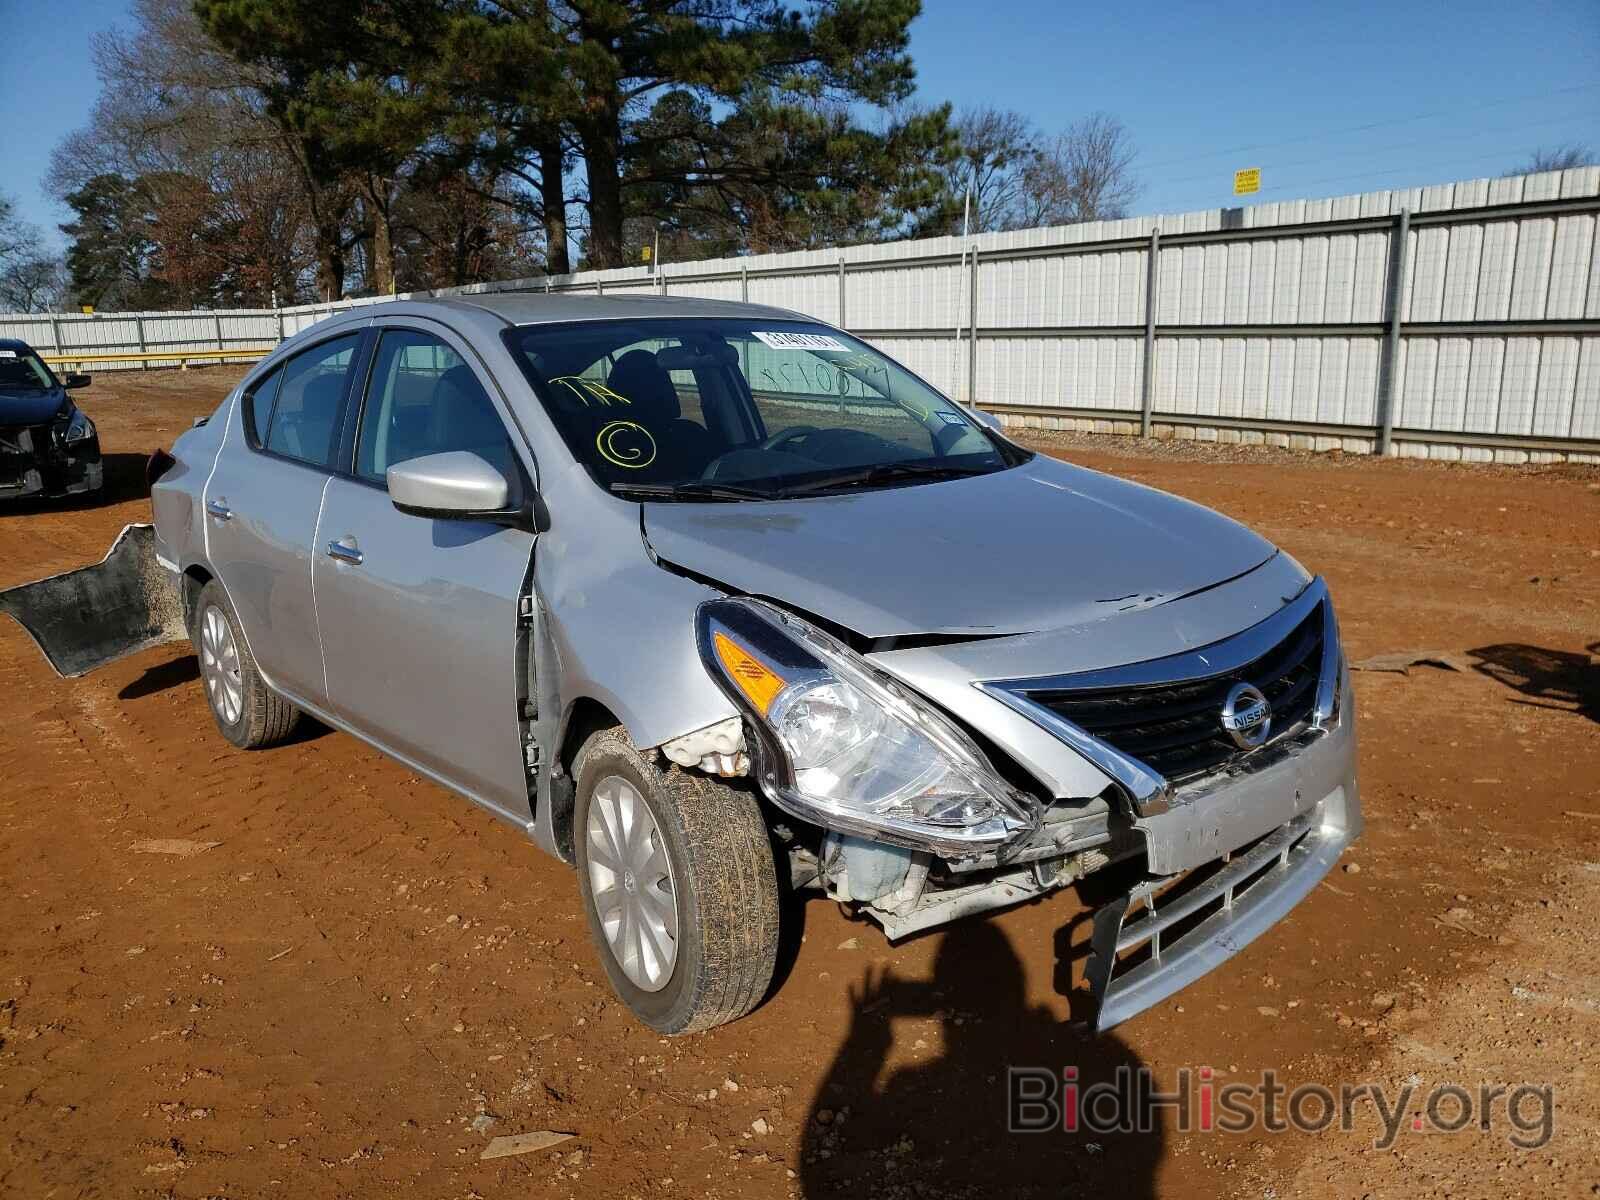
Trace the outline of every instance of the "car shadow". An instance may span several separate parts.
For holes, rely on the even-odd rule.
[[[24,517],[52,511],[86,511],[149,497],[149,488],[145,475],[149,456],[145,454],[116,452],[102,455],[103,486],[96,492],[54,497],[29,497],[0,505],[0,516]]]
[[[1600,641],[1587,645],[1588,654],[1551,650],[1519,643],[1494,644],[1469,651],[1478,661],[1475,670],[1528,698],[1517,702],[1572,711],[1600,724],[1600,656]]]
[[[302,712],[300,718],[291,734],[283,741],[275,744],[274,749],[293,747],[316,741],[337,731],[307,713]]]
[[[103,455],[103,487],[99,493],[80,498],[83,507],[100,507],[148,497],[150,490],[146,476],[149,454],[114,452]]]
[[[185,654],[145,669],[140,676],[122,687],[117,694],[119,700],[135,700],[175,688],[199,683],[200,677],[197,655]],[[291,747],[319,739],[335,730],[303,712],[293,733],[277,746]]]
[[[118,693],[118,698],[122,700],[138,699],[199,680],[198,658],[191,654],[176,658],[146,669],[138,678],[125,685]]]
[[[850,1027],[814,1098],[802,1136],[798,1174],[802,1194],[808,1198],[868,1195],[1012,1197],[1105,1193],[1134,1198],[1153,1196],[1164,1136],[1159,1125],[1147,1132],[1103,1133],[1060,1128],[1064,1088],[1051,1093],[1057,1108],[1050,1128],[1016,1133],[1008,1100],[1015,1071],[1032,1070],[1035,1081],[1062,1080],[1070,1067],[1079,1088],[1136,1074],[1143,1064],[1137,1054],[1115,1034],[1092,1035],[1081,1022],[1058,1022],[1048,1008],[1027,1003],[1025,968],[997,923],[970,917],[943,933],[930,980],[912,980],[870,970],[852,990]]]

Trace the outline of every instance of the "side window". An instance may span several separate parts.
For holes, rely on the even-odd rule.
[[[512,479],[516,477],[512,447],[498,413],[469,365],[455,351],[435,336],[413,330],[395,329],[383,332],[369,379],[357,444],[356,475],[382,485],[388,466],[427,455],[452,451],[468,451],[478,454]]]
[[[244,397],[243,415],[246,434],[250,445],[258,450],[262,447],[263,435],[268,426],[283,371],[281,365],[253,384]]]
[[[331,467],[344,389],[361,335],[352,334],[324,343],[291,358],[282,369],[276,399],[263,439],[266,450],[319,467]]]

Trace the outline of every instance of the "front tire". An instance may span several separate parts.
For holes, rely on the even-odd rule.
[[[664,770],[640,754],[619,728],[594,733],[579,752],[574,772],[577,786],[574,835],[580,890],[592,936],[615,992],[643,1022],[662,1033],[679,1034],[707,1029],[744,1016],[760,1001],[773,977],[778,949],[779,907],[777,877],[767,828],[755,798],[716,779],[670,767]]]
[[[219,730],[232,744],[245,749],[264,748],[284,741],[294,730],[301,715],[298,709],[269,689],[261,676],[233,612],[220,585],[213,581],[206,583],[197,599],[191,636],[198,658],[207,700]]]

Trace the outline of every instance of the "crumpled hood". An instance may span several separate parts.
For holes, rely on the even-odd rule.
[[[38,425],[48,422],[63,409],[65,398],[63,390],[55,388],[44,391],[25,389],[0,388],[0,428]]]
[[[1180,498],[1040,455],[1022,466],[978,477],[841,495],[767,502],[645,504],[644,534],[658,558],[744,593],[763,596],[837,623],[865,637],[1012,634],[1062,628],[1171,600],[1246,573],[1276,553],[1272,544],[1228,518]]]

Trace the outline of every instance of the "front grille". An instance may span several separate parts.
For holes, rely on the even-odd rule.
[[[27,457],[32,457],[43,453],[52,447],[52,425],[48,423],[31,427],[23,426],[0,429],[0,454]]]
[[[1324,626],[1323,601],[1270,650],[1240,668],[1200,679],[1140,686],[1029,691],[1029,698],[1174,782],[1218,771],[1252,751],[1240,749],[1221,725],[1221,711],[1230,689],[1238,683],[1251,683],[1267,697],[1272,708],[1271,742],[1311,717],[1315,703],[1323,650]]]
[[[0,430],[0,486],[14,487],[21,486],[28,468],[35,465],[36,458],[34,450],[36,431],[25,427],[14,427]]]

